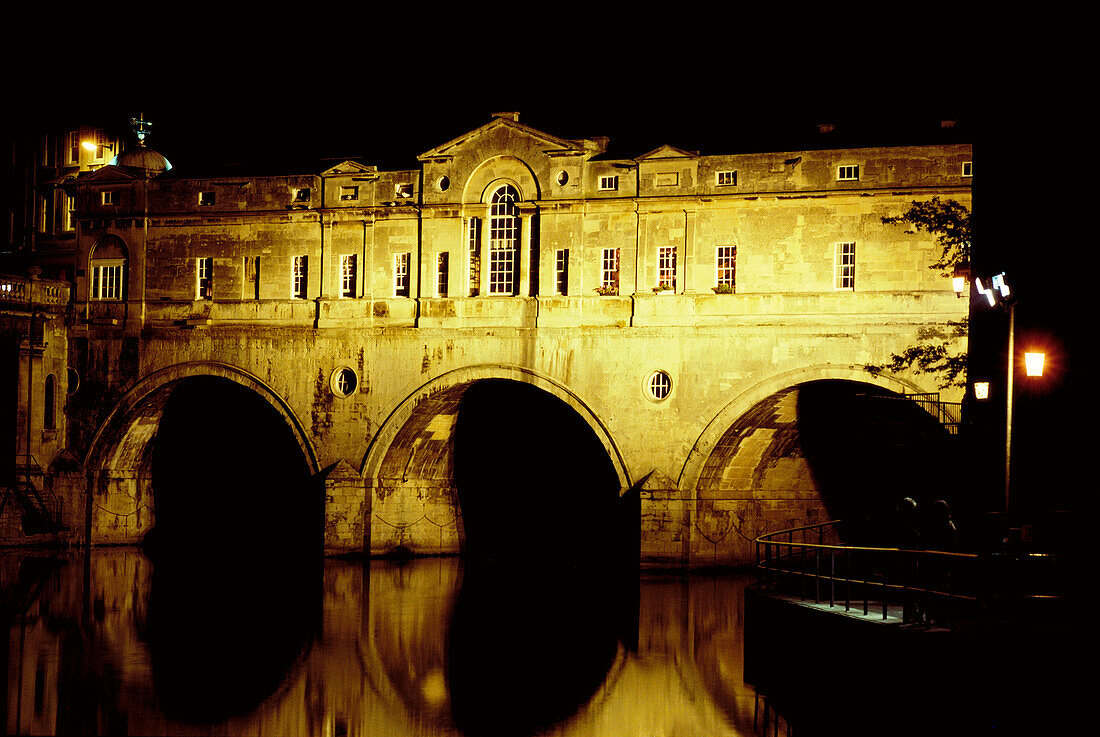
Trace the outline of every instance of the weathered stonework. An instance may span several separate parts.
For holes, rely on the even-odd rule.
[[[93,496],[65,502],[93,513],[85,529],[93,542],[135,542],[151,527],[155,505],[142,471],[163,402],[177,381],[210,373],[247,386],[266,399],[293,433],[313,473],[324,479],[326,548],[332,551],[451,553],[464,547],[464,529],[453,481],[453,415],[466,387],[489,377],[525,381],[561,399],[589,424],[605,449],[624,490],[641,480],[642,558],[675,565],[747,561],[756,533],[824,515],[812,476],[788,436],[798,384],[823,379],[855,380],[897,392],[935,391],[927,376],[868,374],[864,369],[967,314],[945,278],[926,267],[939,255],[933,238],[880,222],[935,194],[970,205],[970,180],[959,175],[972,153],[968,144],[706,156],[666,147],[634,159],[607,159],[604,140],[562,140],[504,116],[420,155],[421,168],[389,173],[352,160],[310,176],[185,179],[108,166],[77,179],[78,260],[66,359],[82,382],[66,409],[61,443],[48,447],[49,460],[66,447],[83,465]],[[506,186],[516,193],[508,288],[492,295],[493,219],[492,198]],[[121,299],[105,299],[92,281],[104,253],[125,266]],[[736,246],[734,293],[715,294],[717,247]],[[855,243],[855,282],[838,289],[837,242]],[[658,368],[672,376],[672,392],[660,401],[648,396],[645,381]],[[613,294],[596,293],[608,283],[607,249],[618,249]],[[334,389],[342,369],[352,371],[356,386],[344,396]],[[859,165],[857,181],[837,180],[840,165]],[[719,184],[718,172],[736,172],[735,184]],[[667,276],[676,288],[658,293],[653,290]],[[117,191],[117,204],[103,205],[106,190]],[[660,260],[675,247],[675,266]]]

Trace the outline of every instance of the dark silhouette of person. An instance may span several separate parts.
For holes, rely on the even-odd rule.
[[[957,528],[952,518],[948,503],[941,498],[932,502],[929,506],[926,521],[926,527],[921,537],[925,547],[934,550],[951,551],[956,548],[958,539]]]
[[[904,549],[911,549],[920,547],[921,539],[917,502],[912,497],[905,497],[898,504],[895,517],[892,545]]]

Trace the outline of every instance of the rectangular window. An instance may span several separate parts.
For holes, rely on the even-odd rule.
[[[658,287],[675,291],[676,287],[676,246],[666,246],[664,247],[659,247],[658,260]]]
[[[605,248],[602,250],[601,267],[601,291],[607,294],[618,294],[619,288],[619,260],[620,248]]]
[[[103,191],[101,194],[101,204],[106,205],[118,205],[118,193],[115,191]]]
[[[859,179],[859,165],[842,165],[837,167],[837,181],[855,181]]]
[[[400,183],[395,186],[395,194],[396,198],[405,199],[413,197],[413,185],[410,183]]]
[[[855,242],[841,242],[835,244],[835,254],[834,259],[835,269],[834,288],[838,290],[854,290],[855,256]]]
[[[196,258],[196,300],[212,300],[213,287],[212,257]]]
[[[49,199],[44,195],[38,195],[38,232],[43,233],[49,232],[49,224],[48,220],[49,214]]]
[[[308,203],[311,199],[311,187],[297,188],[294,193],[294,201],[298,203]]]
[[[212,191],[204,191],[199,193],[199,198],[198,202],[200,206],[213,206],[215,203],[215,193]]]
[[[449,292],[449,252],[442,252],[437,255],[436,293],[438,297],[443,298],[447,297]]]
[[[67,157],[66,164],[71,165],[75,165],[79,164],[80,156],[80,142],[79,131],[74,130],[67,133]]]
[[[410,263],[410,253],[400,253],[394,255],[394,285],[395,296],[400,297],[410,297],[410,275],[409,271]]]
[[[75,228],[76,207],[74,195],[65,194],[65,212],[64,231],[73,231]]]
[[[468,225],[469,277],[469,296],[477,296],[480,292],[481,262],[481,219],[476,217],[469,220]]]
[[[558,249],[555,254],[555,288],[556,294],[563,295],[568,295],[569,249]]]
[[[242,297],[245,299],[259,299],[259,283],[260,265],[258,256],[247,256],[243,258],[243,267],[244,277],[242,281]]]
[[[716,292],[733,292],[735,287],[736,246],[718,246],[716,250]]]
[[[599,190],[606,191],[618,190],[618,175],[599,176]]]
[[[340,200],[345,201],[354,201],[359,199],[359,190],[358,186],[341,186],[340,191]]]
[[[92,300],[120,300],[122,296],[122,282],[124,263],[122,259],[116,260],[100,260],[92,262],[92,277],[90,294]]]
[[[737,171],[728,170],[726,171],[720,171],[716,172],[716,186],[735,186],[737,183]]]
[[[291,297],[295,299],[306,299],[308,286],[308,256],[304,255],[298,255],[293,257],[292,268],[292,284]]]
[[[356,292],[357,288],[357,254],[346,254],[341,256],[341,296],[345,298],[353,298],[357,296]]]
[[[972,161],[962,162],[961,175],[963,177],[972,177]]]

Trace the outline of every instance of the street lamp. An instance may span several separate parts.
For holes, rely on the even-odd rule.
[[[985,287],[980,276],[974,279],[974,283],[979,293],[985,296],[991,307],[999,303],[1007,309],[1009,319],[1007,355],[1006,394],[1005,464],[1004,479],[1004,509],[1007,513],[1011,508],[1011,470],[1012,428],[1014,397],[1015,347],[1015,298],[1005,280],[1005,273],[992,276],[989,289]],[[1026,352],[1025,357],[1025,367],[1027,376],[1042,376],[1044,354],[1037,352]]]

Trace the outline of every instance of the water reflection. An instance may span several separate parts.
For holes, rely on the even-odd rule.
[[[457,559],[355,562],[328,560],[315,578],[223,563],[218,570],[153,563],[138,550],[108,549],[63,560],[24,551],[0,553],[3,614],[8,626],[4,725],[8,734],[246,734],[444,736],[549,734],[573,737],[628,735],[752,735],[756,695],[741,679],[744,576],[645,575],[626,586],[604,577],[466,568]]]

